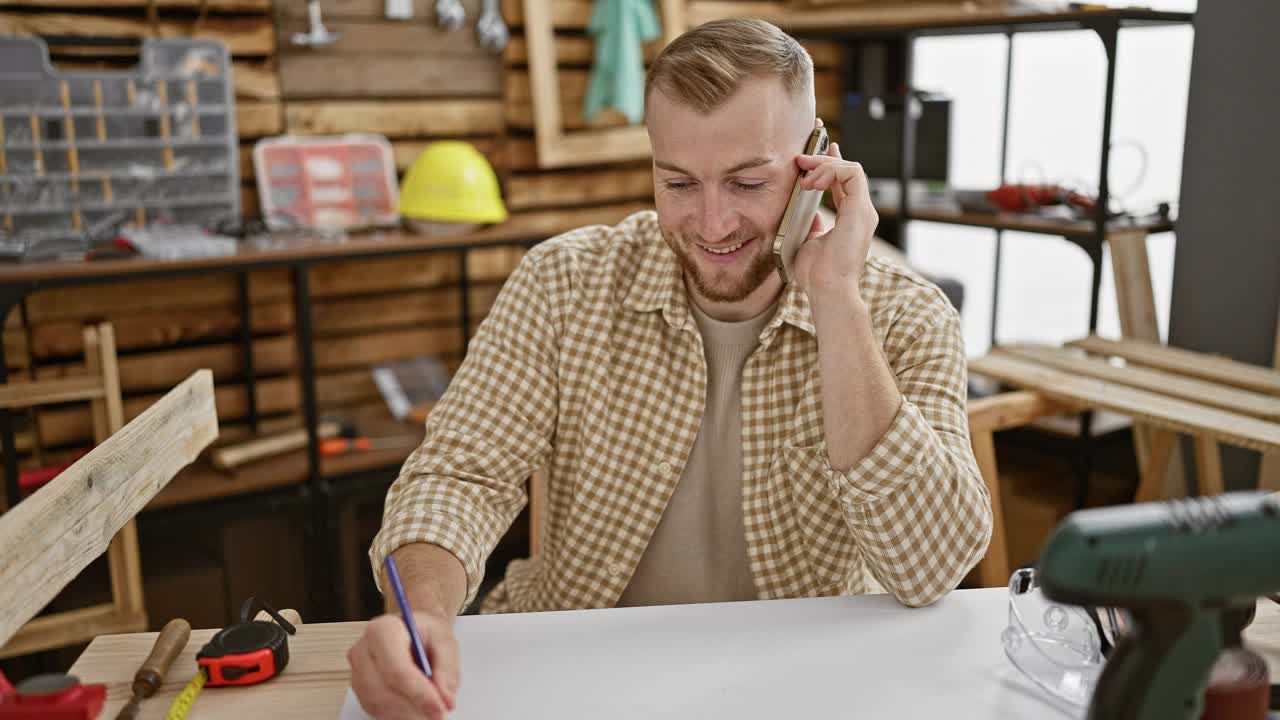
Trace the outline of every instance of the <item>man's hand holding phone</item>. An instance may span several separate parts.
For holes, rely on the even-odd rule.
[[[826,155],[799,155],[795,161],[804,174],[799,181],[802,190],[830,191],[836,207],[835,227],[823,229],[818,218],[814,219],[809,238],[799,249],[793,265],[793,278],[807,294],[816,314],[819,304],[829,300],[848,301],[850,292],[858,293],[872,238],[878,224],[878,215],[871,201],[867,179],[860,164],[843,159],[838,144],[832,142]]]

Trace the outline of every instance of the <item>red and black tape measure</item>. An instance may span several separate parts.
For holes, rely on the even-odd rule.
[[[240,622],[222,629],[196,653],[198,668],[194,677],[172,703],[165,720],[184,720],[204,686],[231,686],[256,684],[272,678],[285,670],[289,657],[287,635],[296,633],[296,628],[268,604],[250,596],[242,606]],[[267,611],[276,622],[250,620],[258,606]]]
[[[249,685],[268,680],[284,670],[289,660],[288,635],[296,633],[296,628],[269,605],[251,597],[242,605],[241,621],[219,631],[197,654],[197,663],[206,673],[206,684],[210,686]],[[276,622],[250,620],[259,604]]]
[[[287,633],[280,625],[260,621],[236,624],[225,628],[212,638],[197,654],[197,662],[207,675],[206,684],[210,686],[233,685],[250,685],[269,679],[284,669],[288,661]]]

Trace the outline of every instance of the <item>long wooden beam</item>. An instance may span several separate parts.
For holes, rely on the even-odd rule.
[[[1016,391],[1003,393],[971,401],[968,405],[968,424],[971,433],[1000,431],[1025,425],[1045,416],[1080,411],[1080,407],[1049,398],[1039,392],[1027,391]]]
[[[38,412],[36,423],[40,439],[47,446],[55,447],[90,441],[93,435],[92,414],[87,406],[70,406],[48,409]],[[293,375],[258,379],[255,388],[258,413],[266,415],[297,412],[301,406],[299,383]],[[229,421],[248,417],[248,403],[246,387],[238,383],[223,383],[216,386],[214,392],[215,404],[220,420]],[[124,400],[122,410],[125,419],[130,420],[141,415],[157,400],[158,395],[142,395]],[[359,342],[360,337],[347,341],[353,343]]]
[[[171,38],[184,38],[191,36],[192,24],[189,20],[162,19],[154,26],[142,17],[115,17],[69,13],[24,13],[0,11],[0,34],[37,35],[50,35],[95,38],[101,37],[143,39],[152,37]],[[226,44],[231,53],[236,56],[264,56],[273,54],[276,49],[274,30],[270,17],[264,16],[217,16],[209,16],[196,32],[195,37],[219,40]]]
[[[124,628],[132,626],[135,633],[146,630],[146,613],[136,613],[131,617],[122,617],[112,603],[106,603],[36,618],[22,627],[21,631],[0,648],[0,657],[15,657],[73,642],[69,637],[75,637],[81,642],[87,637],[125,632]]]
[[[289,132],[305,134],[325,134],[355,132],[376,132],[392,137],[413,137],[486,133],[500,131],[503,125],[501,100],[451,100],[413,101],[343,101],[335,102],[311,101],[289,102],[286,107],[286,128]]]
[[[1115,382],[1230,411],[1280,422],[1280,398],[1195,378],[1190,378],[1170,372],[1132,365],[1116,366],[1101,358],[1083,356],[1066,349],[1052,347],[1013,344],[1001,346],[997,353],[1006,353],[1065,371]]]
[[[653,199],[652,168],[648,165],[638,167],[598,170],[582,170],[560,173],[544,173],[528,175],[512,175],[507,179],[506,200],[508,207],[514,210],[556,206],[591,205],[630,200],[649,200]]]
[[[691,0],[686,11],[686,23],[691,28],[712,20],[737,17],[753,17],[778,21],[784,24],[787,17],[786,3],[767,0]],[[546,0],[550,7],[551,20],[556,29],[585,29],[590,22],[593,6],[591,0]],[[525,25],[525,9],[521,0],[503,0],[502,7],[503,16],[513,28]]]
[[[1280,395],[1280,371],[1196,352],[1137,340],[1114,340],[1092,336],[1066,344],[1096,354],[1118,357],[1133,363],[1271,395]]]
[[[182,381],[194,368],[209,368],[218,384],[244,375],[244,355],[242,346],[236,341],[194,347],[174,348],[128,355],[118,358],[120,379],[124,393],[155,392],[170,388]],[[290,335],[279,336],[256,339],[253,343],[253,362],[256,374],[267,376],[287,372],[296,365],[296,340]],[[84,363],[68,363],[41,367],[36,370],[37,379],[72,379],[84,373]]]
[[[1259,489],[1280,492],[1280,451],[1263,454],[1259,470]],[[1280,312],[1278,312],[1273,364],[1280,373]]]
[[[578,68],[559,68],[557,72],[557,80],[562,102],[581,102],[586,95],[590,84],[590,70]],[[506,102],[525,103],[531,102],[533,97],[529,74],[526,70],[511,69],[506,72],[503,87],[503,94]],[[819,70],[814,76],[814,92],[818,98],[839,98],[842,94],[839,72]]]
[[[557,65],[591,65],[594,58],[594,44],[592,38],[567,34],[560,34],[555,39],[555,54]],[[816,69],[841,69],[843,62],[843,47],[837,42],[804,39],[801,43],[810,54]],[[528,62],[528,51],[527,44],[522,36],[516,36],[511,39],[503,54],[504,61],[509,65],[520,65]],[[644,59],[646,63],[651,62],[662,48],[661,41],[646,43],[643,47]]]
[[[205,369],[195,373],[135,419],[26,500],[0,517],[0,608],[0,645],[36,614],[89,563],[105,552],[111,539],[182,468],[192,462],[217,436],[212,374]]]
[[[161,9],[179,8],[184,9],[195,9],[201,6],[203,0],[0,0],[0,7],[9,8],[38,8],[43,10],[62,9],[122,9],[145,8],[152,4]],[[211,12],[269,12],[271,8],[271,0],[207,0],[207,9]]]
[[[1034,389],[1051,397],[1123,414],[1171,430],[1193,434],[1208,433],[1221,441],[1255,450],[1280,450],[1280,424],[1201,405],[1160,394],[1094,378],[1083,377],[1051,368],[1007,354],[995,353],[969,361],[970,372],[998,379],[1022,388]]]
[[[606,108],[598,115],[589,120],[585,117],[582,100],[561,95],[556,109],[563,129],[568,131],[627,127],[631,124],[624,116],[611,108]],[[538,120],[532,102],[506,102],[504,115],[506,123],[514,128],[527,129],[534,128]],[[821,96],[816,99],[817,114],[830,126],[838,127],[841,110],[840,98],[833,96]],[[589,145],[596,141],[587,136],[586,141]],[[565,139],[572,139],[575,137],[571,134]]]
[[[502,66],[494,56],[456,54],[446,55],[360,52],[341,54],[289,54],[280,56],[280,80],[284,93],[290,98],[378,98],[479,97],[498,98],[502,91]]]
[[[237,133],[241,139],[249,139],[270,136],[279,134],[283,130],[282,103],[278,101],[241,100],[237,102],[236,113]]]
[[[37,383],[21,382],[12,382],[0,386],[0,408],[25,408],[34,406],[100,398],[104,395],[102,380],[96,377],[73,377]]]

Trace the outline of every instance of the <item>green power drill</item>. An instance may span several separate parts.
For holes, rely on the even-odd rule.
[[[1049,599],[1072,605],[1126,608],[1132,625],[1107,660],[1089,708],[1088,720],[1198,720],[1209,672],[1223,648],[1223,623],[1232,615],[1251,612],[1260,596],[1280,590],[1280,496],[1250,492],[1086,510],[1071,513],[1056,529],[1041,554],[1039,574],[1042,591]]]

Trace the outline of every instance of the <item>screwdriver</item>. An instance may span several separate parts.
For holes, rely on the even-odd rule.
[[[324,457],[331,457],[341,455],[351,451],[366,451],[381,449],[412,447],[418,445],[421,441],[415,436],[407,435],[372,438],[361,436],[349,438],[343,437],[324,439],[320,441],[319,453]]]
[[[152,696],[162,684],[168,669],[176,657],[185,647],[189,639],[191,629],[188,621],[178,618],[169,621],[159,634],[151,652],[143,662],[134,677],[132,688],[132,697],[117,716],[117,720],[131,720],[137,717],[142,699]]]

